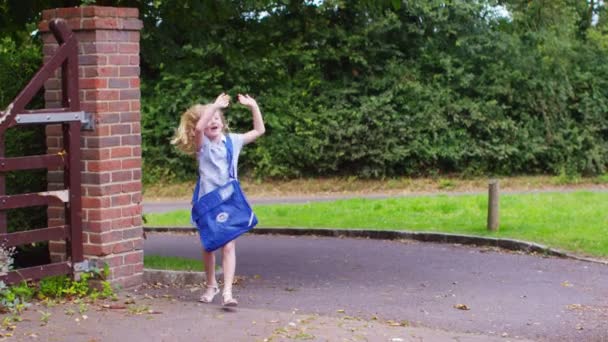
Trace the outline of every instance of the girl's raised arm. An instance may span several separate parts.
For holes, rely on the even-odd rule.
[[[203,143],[204,131],[212,117],[214,113],[218,110],[228,107],[230,100],[230,96],[222,92],[216,99],[214,103],[205,106],[197,123],[195,129],[195,136],[197,148],[197,152],[202,147]]]
[[[261,112],[257,103],[253,98],[248,95],[244,95],[238,94],[238,102],[247,107],[251,110],[253,119],[253,130],[243,134],[243,143],[247,144],[252,142],[265,133],[265,128]]]

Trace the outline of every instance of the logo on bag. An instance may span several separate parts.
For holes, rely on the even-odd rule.
[[[218,214],[216,218],[216,221],[220,223],[222,223],[226,221],[228,219],[229,215],[229,214],[225,212],[221,212],[223,213]]]

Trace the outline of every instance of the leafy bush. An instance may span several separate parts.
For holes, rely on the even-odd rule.
[[[464,2],[417,2],[394,6],[366,1],[327,2],[317,5],[304,2],[242,4],[234,9],[218,5],[214,13],[196,11],[186,19],[179,13],[193,9],[174,8],[169,1],[158,6],[155,13],[163,18],[162,23],[147,23],[148,31],[142,42],[144,67],[143,116],[144,181],[152,182],[174,178],[193,179],[195,162],[177,153],[168,143],[182,111],[194,102],[209,102],[221,91],[251,93],[258,99],[265,117],[268,134],[243,152],[242,165],[244,173],[265,177],[287,177],[327,175],[353,175],[363,177],[380,177],[396,175],[435,175],[455,172],[469,174],[565,173],[575,175],[604,173],[608,164],[608,67],[607,40],[603,21],[594,26],[585,15],[589,12],[568,1],[557,1],[545,7],[525,6],[516,2],[505,4],[510,18],[495,13],[496,1]],[[250,114],[237,106],[226,114],[235,132],[251,129]],[[202,23],[200,29],[221,35],[220,40],[187,32],[190,22]],[[605,15],[602,6],[592,9],[603,19]],[[266,16],[255,17],[265,10]]]

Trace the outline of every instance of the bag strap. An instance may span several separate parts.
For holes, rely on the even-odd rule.
[[[229,135],[225,135],[225,143],[227,154],[227,158],[229,169],[229,179],[235,179],[234,170],[234,166],[232,162],[233,154],[233,146],[231,137]],[[193,194],[191,203],[194,203],[198,201],[200,188],[200,179],[201,177],[199,173]]]
[[[235,172],[233,162],[233,144],[230,135],[227,135],[226,138],[225,143],[226,147],[228,164],[229,168],[229,178],[232,179],[236,179],[235,176]]]

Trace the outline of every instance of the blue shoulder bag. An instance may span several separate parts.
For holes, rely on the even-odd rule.
[[[226,135],[226,146],[229,169],[229,182],[209,193],[199,198],[200,184],[200,174],[193,195],[191,217],[193,223],[197,226],[202,244],[205,250],[210,252],[222,247],[229,242],[252,229],[258,222],[257,218],[253,212],[243,193],[239,182],[235,177],[234,167],[232,162],[233,152],[232,139]]]

